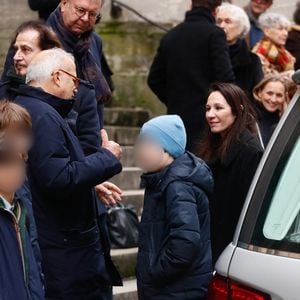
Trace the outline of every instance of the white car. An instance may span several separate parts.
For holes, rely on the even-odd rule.
[[[300,88],[299,88],[287,111],[283,116],[266,150],[251,187],[232,242],[221,255],[216,265],[216,273],[211,284],[208,300],[300,300]],[[295,83],[300,84],[300,72],[294,75]]]

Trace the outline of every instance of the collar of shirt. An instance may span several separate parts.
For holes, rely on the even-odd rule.
[[[3,201],[5,208],[6,209],[12,211],[13,211],[14,207],[14,204],[10,204],[2,195],[0,195],[0,199]]]

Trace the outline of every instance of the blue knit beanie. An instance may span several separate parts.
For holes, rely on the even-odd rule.
[[[144,124],[141,130],[141,137],[145,137],[150,139],[157,143],[167,152],[173,157],[176,158],[184,154],[186,150],[186,143],[187,141],[186,132],[183,121],[179,116],[175,115],[167,115],[154,118]]]

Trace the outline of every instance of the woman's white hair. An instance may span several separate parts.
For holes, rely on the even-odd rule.
[[[260,25],[263,29],[266,28],[277,28],[282,26],[285,27],[289,27],[291,26],[291,22],[284,16],[280,14],[271,12],[266,12],[268,13],[264,13],[260,16],[258,21]]]
[[[63,69],[65,66],[65,62],[68,58],[74,61],[73,55],[60,48],[52,48],[54,49],[45,50],[39,53],[33,60],[30,64],[27,70],[26,79],[26,85],[32,81],[41,83],[47,80],[52,76],[53,72],[59,69]]]
[[[238,23],[240,27],[240,38],[245,38],[248,33],[249,33],[250,29],[250,22],[248,17],[245,11],[240,7],[236,5],[228,3],[223,3],[222,5],[217,8],[217,13],[220,12],[227,12],[230,16],[230,17],[233,21]]]

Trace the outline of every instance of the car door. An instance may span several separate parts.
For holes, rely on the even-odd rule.
[[[300,294],[300,101],[298,93],[292,104],[289,111],[284,117],[267,150],[259,171],[253,184],[235,238],[235,242],[231,245],[231,249],[235,246],[229,265],[228,276],[233,282],[237,282],[246,289],[253,291],[257,298],[229,298],[233,299],[261,299],[284,300],[300,300]]]

